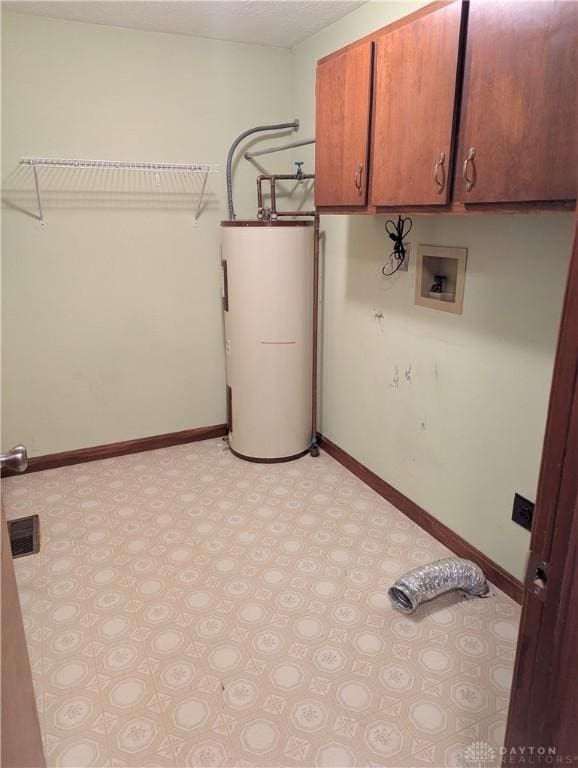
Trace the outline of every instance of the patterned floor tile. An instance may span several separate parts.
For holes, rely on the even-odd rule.
[[[45,751],[49,765],[61,768],[84,768],[90,766],[102,766],[111,764],[108,743],[105,736],[93,732],[88,735],[75,735],[58,739],[50,736],[48,742],[45,746]]]
[[[6,479],[3,498],[9,518],[38,513],[42,532],[41,554],[14,561],[48,766],[340,766],[467,766],[482,748],[497,754],[503,739],[519,617],[519,607],[493,587],[488,599],[467,600],[455,592],[441,597],[407,617],[394,611],[386,594],[391,582],[408,569],[452,554],[326,455],[280,465],[249,464],[233,457],[220,439]]]
[[[139,768],[147,766],[175,766],[174,750],[162,716],[159,712],[138,709],[123,717],[109,717],[107,733],[112,765],[124,765]]]

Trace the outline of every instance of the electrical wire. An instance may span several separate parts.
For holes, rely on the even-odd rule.
[[[411,218],[407,217],[403,218],[400,214],[397,223],[392,220],[387,220],[385,224],[385,229],[390,238],[394,243],[393,251],[390,255],[390,263],[398,262],[395,267],[391,271],[387,271],[387,264],[383,267],[382,272],[384,276],[392,276],[400,269],[406,258],[406,250],[403,241],[407,236],[411,230],[413,225]]]

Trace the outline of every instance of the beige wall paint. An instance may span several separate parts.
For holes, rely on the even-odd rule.
[[[210,178],[209,206],[193,229],[190,199],[183,208],[147,191],[142,178],[123,176],[123,191],[115,197],[97,174],[83,177],[89,192],[66,192],[74,178],[67,172],[57,177],[58,208],[53,195],[45,197],[46,230],[20,211],[2,208],[3,304],[3,448],[24,441],[33,456],[224,422],[225,412],[220,273],[219,222],[225,212],[225,158],[229,144],[242,130],[260,123],[291,120],[290,51],[4,13],[2,34],[3,105],[3,180],[6,187],[31,190],[30,178],[15,173],[19,157],[27,155],[193,162],[207,160],[221,163],[221,173]],[[242,159],[236,174],[236,199],[239,216],[250,216],[255,209],[254,168]],[[32,195],[13,194],[7,197],[34,211]],[[266,164],[272,171],[284,166],[275,154]]]
[[[573,219],[571,215],[519,215],[471,217],[414,217],[409,272],[385,279],[380,273],[391,242],[384,235],[385,217],[322,216],[322,229],[325,233],[321,365],[321,432],[519,578],[522,573],[530,535],[510,520],[514,491],[535,498],[555,344],[571,242]],[[292,50],[294,109],[301,119],[303,134],[314,132],[314,81],[316,59],[424,4],[371,2]],[[414,306],[415,254],[419,243],[464,246],[469,249],[463,316],[455,316]],[[298,150],[300,155],[312,163],[313,151]]]

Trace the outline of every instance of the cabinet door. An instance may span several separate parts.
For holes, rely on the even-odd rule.
[[[367,175],[372,54],[372,42],[368,41],[347,49],[340,54],[320,62],[317,67],[316,96],[315,203],[319,206],[365,206],[367,199]]]
[[[456,171],[455,198],[465,203],[541,201],[572,199],[576,197],[576,168],[578,161],[578,137],[576,121],[576,104],[578,3],[543,0],[532,2],[513,2],[509,0],[479,0],[470,4],[467,34],[465,71],[459,146]]]
[[[382,36],[376,43],[371,185],[370,203],[379,206],[430,205],[447,204],[449,197],[452,152],[462,9],[462,2],[456,2],[421,17]]]

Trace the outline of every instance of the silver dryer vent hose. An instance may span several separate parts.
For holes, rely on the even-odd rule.
[[[404,575],[393,584],[388,592],[393,607],[402,612],[408,614],[413,613],[419,605],[449,591],[460,590],[470,597],[479,597],[486,596],[489,590],[488,584],[481,568],[471,561],[458,558],[446,558],[415,568]]]
[[[292,128],[296,130],[299,128],[299,120],[296,119],[291,122],[259,126],[246,130],[237,137],[232,144],[228,152],[226,163],[226,182],[227,194],[228,212],[229,220],[235,220],[235,214],[233,201],[232,178],[232,165],[234,154],[239,144],[246,138],[254,133],[288,129]]]

